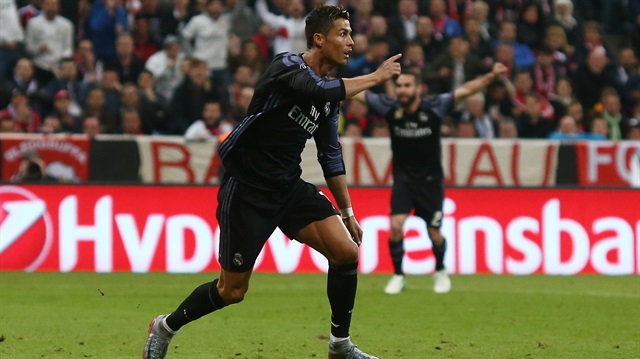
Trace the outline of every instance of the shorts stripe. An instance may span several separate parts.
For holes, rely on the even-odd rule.
[[[222,207],[220,219],[220,225],[222,230],[221,235],[219,248],[220,254],[227,250],[228,250],[231,238],[230,213],[230,207],[232,202],[231,198],[232,198],[236,188],[237,182],[234,177],[229,177],[226,184],[228,188],[222,201],[221,205]],[[224,268],[228,268],[229,264],[228,261],[229,255],[220,255],[221,261],[225,262],[219,264]]]

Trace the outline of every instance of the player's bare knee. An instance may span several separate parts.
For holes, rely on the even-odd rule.
[[[223,299],[225,303],[230,304],[235,304],[241,302],[244,298],[247,291],[246,289],[242,288],[235,288],[233,289],[224,289],[220,291],[220,295]]]
[[[430,238],[432,242],[438,245],[440,245],[444,240],[444,238],[438,228],[430,227],[428,227],[428,233]]]
[[[358,249],[354,242],[353,246],[349,246],[344,250],[340,251],[335,255],[333,259],[330,259],[330,262],[340,266],[342,265],[346,265],[358,262]]]

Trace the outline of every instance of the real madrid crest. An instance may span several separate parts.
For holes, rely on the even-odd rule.
[[[325,113],[325,117],[328,117],[330,112],[330,102],[326,102],[324,108]]]
[[[429,118],[427,113],[421,112],[419,114],[419,120],[423,122],[427,122]]]

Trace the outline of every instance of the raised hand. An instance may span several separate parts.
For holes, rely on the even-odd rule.
[[[380,77],[380,82],[386,81],[394,76],[400,75],[401,71],[401,66],[399,62],[395,62],[402,57],[402,54],[397,54],[392,56],[383,62],[378,68],[376,72]]]

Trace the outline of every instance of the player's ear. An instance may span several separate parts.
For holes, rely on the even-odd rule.
[[[324,43],[324,39],[325,40],[323,35],[319,33],[315,33],[313,36],[314,42],[318,47],[322,47]]]

